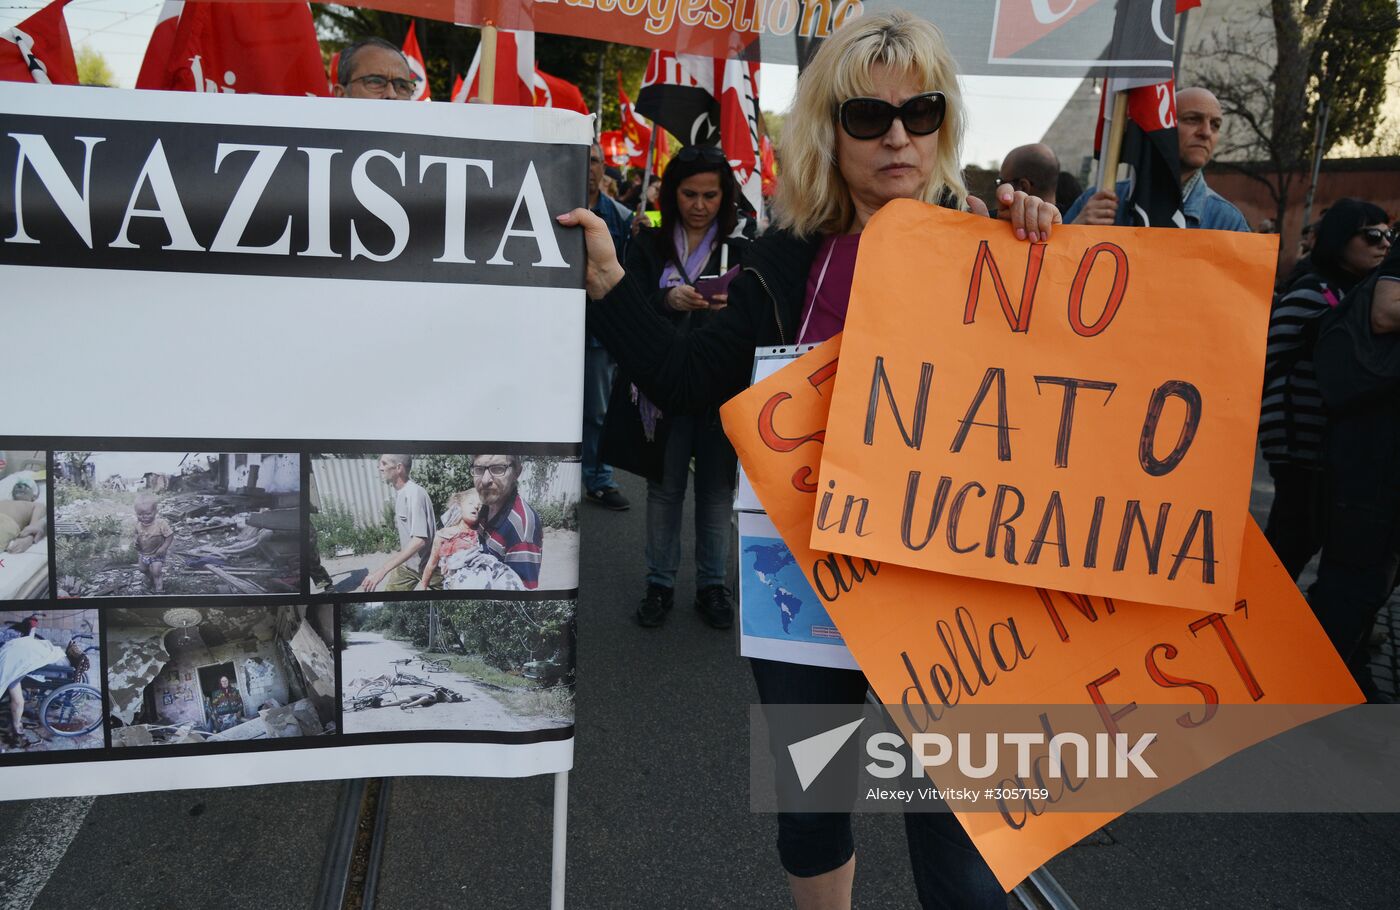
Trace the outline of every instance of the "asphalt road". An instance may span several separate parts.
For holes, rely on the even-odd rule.
[[[632,511],[612,514],[585,503],[579,629],[578,740],[570,791],[568,897],[572,908],[764,908],[789,906],[773,844],[774,820],[748,809],[747,709],[756,693],[732,634],[708,629],[690,607],[693,580],[683,568],[676,610],[662,630],[640,630],[630,616],[642,589],[643,490],[627,481]],[[337,783],[141,794],[81,800],[0,803],[0,908],[304,908],[311,900],[334,813]],[[1233,908],[1391,908],[1400,904],[1400,815],[1146,815],[1127,815],[1051,862],[1050,868],[1082,910]],[[548,778],[513,780],[421,778],[394,782],[377,909],[540,908],[548,904],[552,781]],[[901,821],[894,815],[858,816],[856,907],[914,907]]]

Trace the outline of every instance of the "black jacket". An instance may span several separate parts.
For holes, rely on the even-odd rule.
[[[658,311],[651,296],[660,274],[652,275],[649,288],[643,276],[630,271],[604,299],[588,304],[588,330],[607,347],[624,372],[661,410],[676,414],[697,414],[718,406],[749,385],[755,347],[795,343],[807,279],[821,239],[801,239],[785,231],[770,231],[748,248],[741,271],[729,287],[728,307],[708,315],[706,325],[686,332]]]
[[[682,411],[671,408],[651,395],[645,383],[634,378],[626,362],[621,362],[608,404],[601,441],[600,459],[605,463],[657,482],[663,481],[666,445],[670,430],[669,416],[664,416],[656,423],[652,437],[647,439],[636,402],[631,399],[634,382],[666,415],[680,414],[693,416],[705,424],[696,431],[724,435],[716,414],[720,401]],[[654,231],[647,231],[629,245],[626,261],[627,275],[635,290],[646,298],[649,309],[669,324],[678,339],[699,331],[724,311],[675,312],[663,302],[667,291],[658,285],[666,263]],[[751,244],[746,238],[727,238],[728,262],[732,268],[742,263]],[[700,274],[718,274],[721,256],[718,245]]]

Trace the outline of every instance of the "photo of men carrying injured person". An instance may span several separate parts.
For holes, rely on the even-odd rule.
[[[110,664],[108,679],[111,707],[110,722],[113,747],[234,742],[335,734],[334,606],[287,605],[275,607],[175,608],[115,608],[104,611],[104,627]]]
[[[55,452],[55,541],[58,596],[71,598],[167,595],[252,595],[300,593],[301,587],[300,456],[292,453],[78,452]]]
[[[26,753],[101,748],[103,744],[100,646],[97,638],[98,616],[96,609],[35,611],[0,610],[0,754]]]
[[[48,494],[47,453],[42,451],[0,451],[0,601],[42,598],[49,595],[49,533],[47,517]]]
[[[313,455],[311,466],[311,579],[313,590],[338,592],[470,590],[510,591],[571,590],[577,587],[578,529],[577,511],[581,476],[578,458],[524,457],[506,454]]]
[[[346,734],[406,730],[534,731],[572,725],[574,716],[573,601],[518,601],[478,600],[355,604],[342,607],[342,715]]]

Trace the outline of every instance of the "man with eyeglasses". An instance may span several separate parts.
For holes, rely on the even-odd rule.
[[[1207,185],[1202,171],[1213,156],[1223,121],[1222,108],[1214,95],[1204,88],[1189,88],[1178,91],[1175,97],[1181,174],[1182,208],[1187,228],[1194,228],[1250,232],[1249,224],[1239,210]],[[1116,183],[1115,192],[1087,190],[1063,216],[1067,223],[1105,225],[1130,225],[1127,194],[1129,185],[1126,180]]]
[[[997,185],[1009,184],[1015,189],[1051,202],[1059,202],[1056,197],[1056,190],[1059,179],[1060,167],[1057,155],[1049,146],[1039,143],[1017,146],[1005,155],[1000,168]],[[1007,220],[1011,218],[1010,209],[999,211],[998,217]]]
[[[378,468],[381,479],[394,490],[394,524],[401,548],[389,557],[378,569],[368,575],[358,590],[365,592],[375,591],[383,583],[383,591],[410,591],[418,585],[431,552],[431,545],[437,530],[437,519],[430,496],[424,488],[410,478],[412,457],[404,454],[386,454],[379,457]],[[442,576],[435,569],[428,586],[435,590],[442,588]]]
[[[343,97],[388,100],[411,100],[416,90],[418,81],[400,50],[383,38],[371,37],[352,44],[340,52],[337,67],[337,83],[332,88],[333,97]]]
[[[474,487],[482,499],[482,513],[479,518],[482,534],[482,545],[517,573],[527,591],[538,588],[542,555],[542,527],[537,513],[518,493],[518,481],[523,469],[523,461],[516,455],[475,455],[471,467]]]
[[[606,412],[615,373],[615,364],[608,352],[590,335],[586,340],[584,379],[582,454],[582,469],[585,497],[589,501],[615,511],[627,510],[631,505],[613,481],[612,468],[600,459],[600,448]],[[588,207],[604,221],[613,240],[619,261],[624,261],[624,249],[630,233],[630,212],[601,191],[601,183],[606,169],[601,147],[595,142],[591,148],[587,181]]]

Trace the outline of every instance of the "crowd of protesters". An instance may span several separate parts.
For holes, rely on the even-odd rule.
[[[825,313],[820,279],[814,296],[805,272],[821,251],[792,239],[792,217],[750,250],[757,219],[744,209],[727,161],[718,148],[683,148],[662,175],[623,175],[594,144],[590,154],[587,216],[571,215],[574,224],[589,224],[590,296],[628,299],[627,317],[590,315],[585,402],[584,459],[585,499],[617,512],[628,508],[606,460],[647,478],[646,588],[635,618],[644,628],[663,626],[670,611],[680,558],[679,521],[689,475],[695,475],[697,610],[706,623],[722,630],[733,622],[727,579],[734,457],[713,415],[718,403],[746,380],[746,358],[762,337],[740,339],[720,360],[734,367],[707,386],[713,394],[697,409],[680,406],[660,374],[720,369],[695,357],[687,341],[734,299],[711,279],[781,248],[792,315]],[[1389,701],[1367,671],[1375,617],[1394,591],[1400,562],[1400,265],[1390,213],[1365,200],[1339,199],[1305,229],[1296,264],[1279,279],[1269,322],[1259,439],[1276,490],[1264,533],[1295,581],[1317,557],[1317,577],[1306,593],[1321,625],[1370,701]],[[874,17],[832,41],[879,63],[890,81],[875,88],[904,106],[864,98],[879,126],[849,122],[842,104],[842,133],[823,134],[845,151],[838,161],[853,199],[813,220],[826,235],[824,276],[835,258],[835,283],[848,288],[863,210],[860,169],[899,143],[931,160],[944,116],[961,117],[938,35],[908,16]],[[1037,143],[1008,150],[996,177],[999,214],[1025,226],[1027,205],[1042,205],[1042,233],[1055,221],[1085,225],[1127,225],[1141,219],[1125,181],[1108,190],[1081,187],[1049,146]],[[1225,122],[1220,103],[1204,88],[1184,88],[1176,94],[1181,203],[1172,220],[1188,229],[1252,230],[1241,211],[1209,185],[1205,175]],[[798,906],[848,906],[854,849],[845,819],[781,814],[778,844]],[[911,852],[923,903],[934,906],[935,878],[954,867],[963,906],[1001,906],[1003,893],[964,842],[931,850],[920,846],[911,826]],[[791,701],[802,684],[828,702],[861,701],[866,683],[859,673],[752,661],[763,701]],[[407,98],[412,78],[396,49],[382,43],[343,52],[337,95]],[[838,102],[829,83],[806,73],[796,103],[817,121]],[[955,161],[939,159],[937,191],[952,190],[958,207],[984,215],[989,207],[964,190]],[[883,65],[891,41],[913,60],[901,75]],[[814,147],[823,165],[805,178],[830,181],[835,153]],[[846,299],[841,291],[832,316],[813,339],[840,329]],[[908,195],[927,199],[927,186],[873,194],[875,202]],[[633,348],[671,351],[661,369],[655,356],[638,360]],[[789,148],[814,141],[798,123]],[[917,93],[931,82],[948,88],[953,101],[938,92]],[[1254,229],[1271,234],[1277,227],[1267,220]],[[818,55],[831,69],[832,46]],[[800,198],[792,173],[780,174]],[[800,155],[786,165],[801,170]]]
[[[1392,316],[1400,290],[1400,266],[1393,248],[1392,214],[1365,200],[1339,199],[1316,222],[1304,226],[1293,264],[1279,276],[1269,325],[1259,442],[1276,490],[1264,533],[1295,581],[1317,557],[1317,581],[1307,590],[1312,608],[1370,699],[1384,699],[1366,669],[1374,619],[1396,586],[1400,557],[1400,413],[1400,333]],[[637,169],[625,174],[594,145],[590,155],[589,208],[608,224],[619,262],[653,249],[665,299],[706,300],[692,286],[720,251],[756,234],[754,212],[745,211],[722,154],[709,166],[723,188],[704,228],[686,232],[674,197],[680,182]],[[1225,117],[1217,99],[1203,88],[1185,88],[1175,94],[1181,189],[1180,222],[1187,228],[1250,231],[1250,225],[1238,208],[1209,186],[1204,173],[1215,152]],[[1084,189],[1048,145],[1037,143],[1011,149],[1003,157],[995,183],[1057,205],[1067,223],[1090,225],[1133,224],[1126,181],[1109,190]],[[676,451],[665,483],[654,464],[636,471],[649,479],[647,589],[636,617],[643,626],[659,626],[668,609],[678,556],[673,547],[684,474],[707,466],[710,459]],[[607,351],[590,337],[584,436],[585,499],[618,512],[629,508],[600,453],[609,402],[616,407],[615,366]],[[397,48],[375,38],[342,51],[337,95],[404,99],[412,96],[412,74]],[[717,627],[727,627],[730,608],[714,553],[701,553],[703,617]],[[650,428],[669,423],[641,394],[623,402]],[[690,147],[677,154],[686,175],[703,156]],[[1318,363],[1319,343],[1329,336],[1340,340],[1327,349],[1334,364]],[[677,318],[703,319],[664,303],[660,307]],[[1279,226],[1265,218],[1253,230],[1275,234]],[[700,536],[709,540],[718,532],[707,527]],[[645,432],[643,452],[655,447]]]

